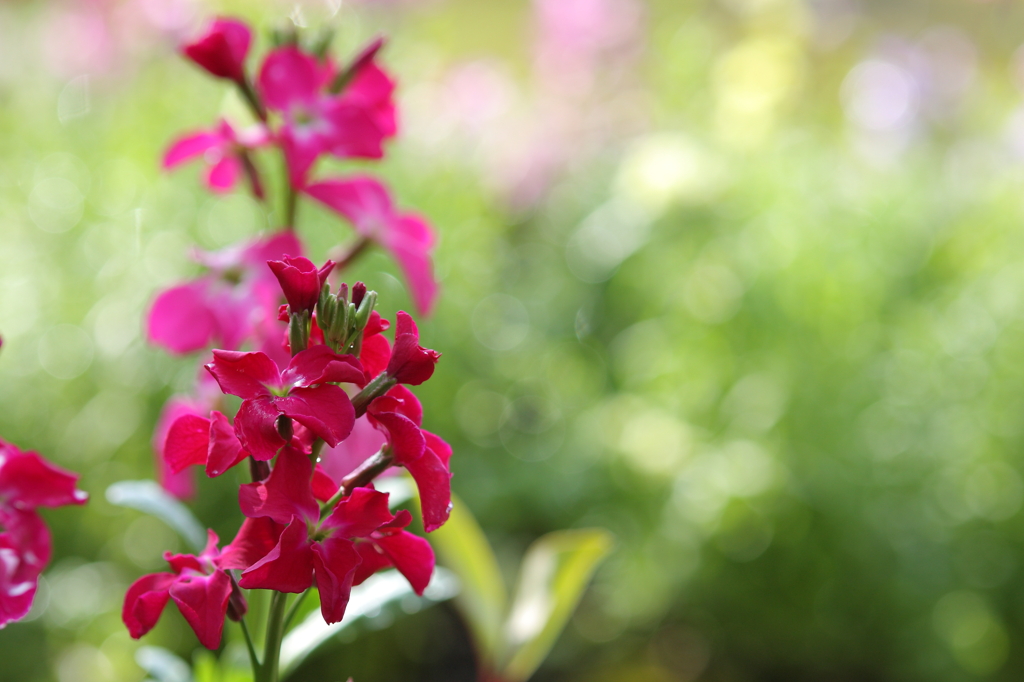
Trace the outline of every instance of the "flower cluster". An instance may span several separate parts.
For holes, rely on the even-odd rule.
[[[53,507],[84,504],[89,496],[76,487],[78,477],[53,465],[34,452],[23,452],[15,446],[0,440],[0,628],[25,616],[31,607],[40,574],[50,559],[51,543],[48,528],[36,510],[40,507]]]
[[[251,105],[257,124],[243,129],[221,120],[213,129],[185,134],[171,145],[163,161],[168,169],[195,157],[207,163],[206,183],[213,192],[231,191],[242,177],[255,198],[267,200],[256,152],[276,150],[285,162],[283,226],[278,232],[214,253],[196,253],[207,274],[159,293],[148,315],[148,339],[177,354],[207,351],[193,395],[172,397],[165,408],[154,440],[164,487],[183,498],[191,493],[187,471],[197,466],[214,478],[247,461],[251,482],[239,486],[239,508],[244,519],[233,541],[221,548],[214,532],[200,555],[165,555],[171,571],[142,576],[128,589],[122,616],[131,636],[139,638],[153,628],[169,600],[175,603],[204,646],[215,649],[221,642],[225,618],[244,619],[247,610],[244,589],[266,589],[281,594],[319,590],[322,617],[330,624],[343,619],[351,588],[381,569],[395,567],[421,595],[434,569],[434,554],[426,539],[407,530],[413,518],[408,510],[390,511],[388,494],[375,490],[373,479],[406,470],[417,484],[424,530],[429,533],[446,522],[451,507],[449,445],[422,427],[423,408],[410,388],[430,379],[440,354],[420,346],[418,328],[409,313],[397,312],[393,325],[376,311],[377,294],[362,283],[332,285],[331,279],[373,242],[390,252],[404,272],[417,310],[425,315],[438,295],[429,255],[436,238],[423,218],[397,210],[385,185],[366,175],[311,180],[318,158],[327,155],[343,159],[380,159],[385,141],[397,134],[394,81],[375,61],[383,41],[377,40],[341,67],[322,49],[306,49],[294,32],[270,50],[253,78],[245,68],[252,34],[243,22],[222,18],[181,52],[212,75],[232,82]],[[358,236],[348,253],[319,267],[306,257],[294,224],[296,202],[307,196],[349,220]],[[268,642],[266,666],[275,660]]]

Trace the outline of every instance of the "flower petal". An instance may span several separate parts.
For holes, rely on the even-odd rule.
[[[232,588],[231,580],[223,570],[217,570],[211,575],[183,575],[169,587],[169,593],[202,645],[211,650],[217,649],[221,641],[225,615]]]
[[[419,459],[401,463],[409,471],[416,483],[420,496],[422,516],[425,530],[431,532],[442,526],[449,517],[451,504],[450,473],[437,454],[427,449]]]
[[[219,18],[212,22],[206,32],[193,42],[184,46],[182,50],[187,57],[214,76],[240,81],[244,79],[244,63],[251,41],[251,31],[244,23],[238,20],[226,18]]]
[[[208,131],[190,133],[176,139],[169,147],[165,153],[162,166],[166,169],[171,169],[194,158],[201,156],[208,150],[222,146],[224,141],[219,133]]]
[[[277,428],[277,420],[280,413],[273,398],[265,396],[243,401],[235,418],[234,430],[243,448],[251,454],[254,459],[261,461],[271,460],[286,443]]]
[[[35,512],[0,507],[0,528],[5,528],[6,532],[0,532],[0,629],[9,622],[21,619],[30,611],[38,583],[38,578],[51,556],[50,534],[41,517]]]
[[[358,360],[350,355],[339,355],[324,345],[315,345],[296,354],[282,373],[282,380],[286,385],[306,387],[321,383],[330,382],[360,383],[364,380],[363,369]]]
[[[206,183],[208,188],[212,191],[219,193],[228,192],[233,188],[242,172],[242,165],[238,158],[232,155],[225,155],[209,168],[206,175]]]
[[[307,535],[306,522],[297,516],[283,531],[277,544],[269,553],[242,573],[239,585],[247,589],[270,589],[282,592],[300,593],[311,587],[313,576],[313,555]]]
[[[319,516],[319,507],[311,490],[312,465],[306,455],[292,448],[288,447],[283,449],[267,481],[241,485],[239,492],[239,503],[243,514],[249,517],[268,517],[282,524],[289,523],[295,516],[304,521],[316,522]]]
[[[216,565],[223,569],[236,569],[245,570],[266,556],[279,542],[284,526],[266,517],[246,518],[232,542],[225,547],[216,561]]]
[[[388,556],[381,550],[377,546],[374,542],[369,541],[357,542],[355,546],[361,558],[361,562],[357,568],[354,576],[353,585],[359,585],[375,573],[386,568],[393,566]]]
[[[132,638],[138,639],[150,631],[156,624],[170,596],[168,591],[171,585],[178,580],[178,575],[167,573],[158,573],[143,576],[134,582],[127,590],[122,611],[122,618]]]
[[[321,528],[332,530],[331,537],[342,537],[347,538],[366,537],[382,526],[390,522],[395,518],[390,512],[388,506],[389,495],[370,488],[356,487],[349,496],[341,500],[330,514],[321,524]]]
[[[147,336],[151,342],[161,346],[174,353],[183,354],[204,348],[209,345],[217,327],[216,317],[207,304],[207,295],[209,288],[209,280],[204,278],[190,283],[171,288],[158,295],[150,309],[147,320]]]
[[[411,385],[420,385],[431,377],[440,354],[419,345],[418,330],[415,323],[409,315],[403,311],[397,311],[396,322],[395,342],[386,372],[399,383]]]
[[[400,531],[391,535],[383,535],[373,539],[388,557],[390,561],[408,581],[418,595],[422,595],[430,581],[435,565],[435,555],[427,540],[406,531]]]
[[[192,414],[187,414],[180,417],[172,423],[168,431],[163,447],[163,456],[173,473],[179,473],[189,466],[194,465],[205,465],[207,461],[207,453],[211,437],[211,420]]]
[[[224,393],[234,395],[246,399],[270,395],[269,387],[280,388],[281,384],[280,372],[275,362],[262,352],[246,352],[222,350],[213,350],[213,363],[206,364],[205,368],[214,376]]]
[[[320,86],[319,70],[315,59],[293,46],[289,46],[274,50],[268,54],[263,63],[258,78],[258,85],[265,103],[269,108],[281,111],[287,111],[297,105],[308,104],[316,98]]]
[[[84,504],[88,498],[86,494],[76,488],[77,475],[51,464],[34,451],[22,452],[17,447],[0,441],[0,500],[17,509],[28,510],[41,506],[54,507],[72,504]]]
[[[360,558],[351,541],[333,537],[311,544],[316,575],[316,580],[321,602],[321,611],[327,625],[341,621],[348,603],[356,567],[360,564]]]
[[[348,437],[352,430],[355,419],[355,411],[348,396],[343,389],[331,383],[309,388],[295,388],[290,391],[288,396],[276,400],[277,405],[285,415],[294,419],[305,426],[332,447]]]
[[[212,411],[207,439],[206,472],[209,477],[219,476],[246,458],[249,454],[242,446],[233,427],[225,416],[217,411]]]

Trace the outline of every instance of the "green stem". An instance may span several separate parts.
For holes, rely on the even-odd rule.
[[[355,410],[356,418],[362,416],[371,402],[377,397],[383,395],[394,386],[396,382],[385,372],[383,372],[372,380],[358,393],[351,400]]]
[[[280,650],[284,634],[284,623],[285,609],[287,602],[287,593],[274,591],[272,597],[268,616],[266,637],[264,651],[264,660],[262,664],[256,671],[255,682],[278,682]]]
[[[286,632],[299,610],[307,595],[309,594],[310,590],[307,590],[301,593],[290,608],[284,620],[283,629]]]
[[[372,245],[372,240],[363,236],[351,247],[346,251],[336,255],[335,266],[334,272],[340,272],[351,265],[368,247]]]
[[[236,82],[245,100],[259,120],[266,124],[267,116],[266,110],[260,101],[250,81],[246,78]]]
[[[284,162],[285,202],[285,215],[284,226],[287,230],[294,231],[297,210],[298,194],[291,182],[291,178],[287,160],[282,154]]]
[[[254,673],[260,669],[260,662],[252,641],[252,638],[245,619],[243,616],[239,621],[246,643],[251,663]]]

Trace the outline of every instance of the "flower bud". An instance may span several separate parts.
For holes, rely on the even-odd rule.
[[[239,20],[222,18],[214,21],[202,36],[182,48],[184,54],[195,63],[216,77],[225,78],[241,83],[245,81],[244,64],[251,41],[251,30]]]
[[[297,257],[285,256],[282,261],[268,261],[268,265],[276,276],[286,297],[292,315],[302,311],[312,313],[320,297],[322,287],[334,265],[333,261],[327,261],[323,267],[318,270],[312,262],[303,257]]]

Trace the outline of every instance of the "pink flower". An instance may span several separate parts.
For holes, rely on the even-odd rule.
[[[434,231],[424,219],[414,214],[397,213],[387,188],[379,181],[367,176],[353,176],[346,179],[333,179],[309,185],[303,190],[310,196],[324,204],[347,219],[360,235],[381,245],[393,255],[402,270],[417,310],[422,316],[431,313],[438,292],[438,286],[433,276],[433,268],[430,255],[436,240]]]
[[[217,547],[219,540],[213,531],[209,529],[207,546],[200,555],[173,555],[168,552],[163,556],[174,572],[145,575],[134,582],[127,591],[122,611],[122,619],[133,639],[139,639],[155,626],[169,599],[173,599],[182,615],[196,634],[201,644],[210,649],[217,649],[221,641],[224,621],[232,591],[231,579],[222,566],[222,556]]]
[[[24,617],[30,609],[37,588],[38,578],[48,562],[51,554],[50,534],[45,524],[36,511],[37,507],[55,507],[73,504],[84,504],[88,498],[87,494],[76,488],[77,476],[51,464],[34,452],[22,452],[16,446],[0,441],[0,530],[0,598],[0,629],[10,622]]]
[[[302,246],[293,232],[285,231],[263,237],[213,253],[198,254],[198,259],[211,270],[204,276],[161,292],[154,301],[148,316],[147,331],[150,341],[175,353],[183,354],[209,347],[212,343],[228,349],[236,349],[251,338],[266,344],[265,352],[279,352],[279,333],[276,321],[281,288],[266,264],[267,260],[278,260],[286,256],[302,256]]]
[[[385,434],[396,464],[407,469],[416,483],[420,495],[421,509],[425,530],[431,532],[442,526],[448,519],[451,507],[451,498],[449,462],[452,452],[450,446],[438,436],[420,428],[422,417],[422,407],[411,391],[400,385],[393,388],[386,395],[373,400],[367,411],[367,416],[372,424]]]
[[[214,76],[229,79],[240,83],[245,81],[244,64],[251,41],[251,32],[247,25],[236,19],[220,18],[213,21],[204,33],[194,41],[181,47],[184,55]]]
[[[382,158],[384,139],[394,136],[397,130],[392,99],[394,85],[390,78],[369,59],[365,60],[344,93],[332,94],[328,90],[334,71],[292,45],[272,51],[266,58],[259,73],[258,86],[267,107],[281,113],[284,119],[280,135],[293,186],[302,187],[309,169],[320,155],[329,154],[343,158]]]
[[[300,423],[332,447],[349,435],[355,418],[354,409],[346,393],[334,382],[364,383],[363,371],[355,357],[337,355],[327,347],[322,345],[309,348],[295,355],[282,373],[275,362],[262,352],[213,351],[214,361],[206,366],[224,392],[243,398],[233,426],[243,447],[257,460],[270,460],[291,438],[291,418]]]
[[[268,554],[245,570],[239,582],[240,586],[296,593],[309,589],[315,579],[320,594],[322,615],[327,623],[339,622],[343,618],[351,587],[381,568],[393,565],[405,576],[419,595],[426,588],[434,567],[433,551],[425,540],[403,530],[411,520],[411,515],[403,509],[396,517],[388,511],[388,495],[369,488],[357,488],[323,519],[310,485],[313,468],[307,456],[291,448],[284,448],[268,481],[240,486],[239,500],[244,514],[252,518],[266,517],[279,524],[287,524],[276,545]]]
[[[269,261],[268,265],[278,280],[288,303],[291,313],[304,312],[312,313],[318,301],[323,285],[334,266],[334,262],[329,260],[319,269],[309,260],[301,256],[293,258],[287,256],[281,261]]]
[[[215,129],[190,132],[175,140],[166,151],[163,160],[163,168],[169,170],[200,156],[207,165],[205,180],[210,191],[220,193],[231,191],[242,173],[247,173],[254,194],[261,199],[264,195],[262,185],[246,155],[248,151],[266,145],[270,139],[265,127],[259,124],[239,133],[225,120],[221,120]]]

